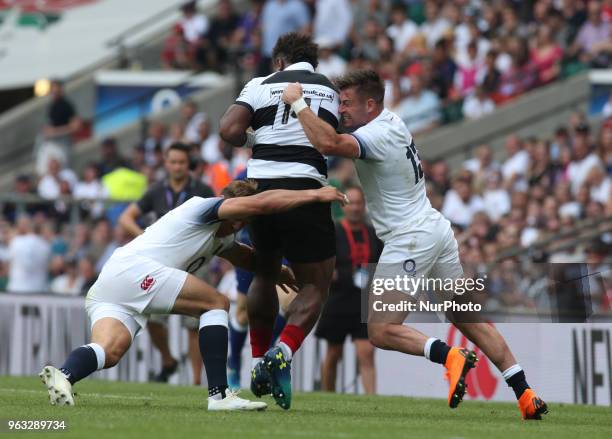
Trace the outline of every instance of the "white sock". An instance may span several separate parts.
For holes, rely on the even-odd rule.
[[[252,368],[254,368],[261,360],[262,362],[263,357],[255,357],[257,358],[252,358]]]
[[[515,364],[504,371],[502,373],[504,380],[508,380],[511,377],[522,370],[521,366],[519,364]]]
[[[430,350],[433,343],[438,339],[434,337],[429,337],[424,346],[424,355],[429,361],[430,357]]]
[[[97,370],[100,370],[104,368],[105,362],[105,352],[103,348],[99,344],[95,343],[91,343],[87,345],[86,345],[93,349],[96,355],[97,363]]]
[[[290,347],[283,342],[280,342],[278,346],[279,346],[283,353],[285,357],[288,361],[291,361],[292,359],[292,351]]]
[[[200,316],[199,323],[199,329],[201,329],[205,326],[210,326],[217,325],[224,326],[228,329],[228,321],[229,319],[228,312],[223,309],[214,309],[204,313]]]

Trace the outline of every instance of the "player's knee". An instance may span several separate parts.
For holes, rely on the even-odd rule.
[[[225,296],[221,294],[218,294],[215,298],[214,302],[210,309],[222,309],[229,312],[230,306],[230,300]]]
[[[387,349],[387,338],[388,328],[389,324],[368,324],[368,337],[371,343],[375,346],[382,349]]]

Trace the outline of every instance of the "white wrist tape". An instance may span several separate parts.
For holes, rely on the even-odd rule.
[[[303,97],[292,103],[291,107],[292,109],[295,113],[297,115],[303,110],[308,107],[308,105],[305,101]]]

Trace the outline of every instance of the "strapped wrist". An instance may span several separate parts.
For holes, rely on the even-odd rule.
[[[291,104],[291,107],[293,111],[297,115],[303,110],[308,107],[308,105],[302,96],[301,98],[297,100]]]

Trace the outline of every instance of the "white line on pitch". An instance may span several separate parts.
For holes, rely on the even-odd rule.
[[[120,399],[143,400],[152,400],[152,397],[142,396],[119,395],[115,394],[84,393],[77,392],[77,396],[82,396],[102,398]],[[26,389],[0,388],[0,392],[15,393],[21,393],[42,394],[45,392],[41,390],[41,391]]]

